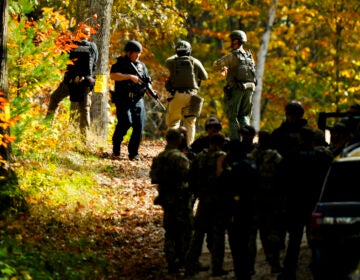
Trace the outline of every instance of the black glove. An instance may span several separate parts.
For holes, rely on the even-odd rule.
[[[94,78],[91,76],[86,76],[85,79],[86,82],[89,87],[93,87],[95,84],[95,78]]]
[[[229,99],[231,99],[232,95],[232,90],[230,86],[229,85],[225,85],[227,86],[224,86],[223,90],[226,98]]]

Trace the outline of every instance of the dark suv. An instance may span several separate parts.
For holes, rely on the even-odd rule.
[[[329,170],[323,185],[320,198],[312,215],[312,220],[309,233],[309,243],[312,249],[313,255],[312,271],[315,280],[322,279],[334,279],[338,280],[349,279],[359,279],[354,277],[356,269],[359,274],[360,264],[360,155],[360,148],[355,145],[352,150],[345,151],[340,158],[334,160]]]

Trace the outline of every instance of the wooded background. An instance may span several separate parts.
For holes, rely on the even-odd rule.
[[[164,65],[165,59],[173,53],[178,38],[192,43],[192,54],[202,61],[209,74],[209,80],[202,82],[200,94],[205,98],[204,108],[198,120],[198,133],[203,132],[206,117],[216,116],[222,120],[225,134],[228,126],[222,107],[224,79],[212,69],[213,62],[230,51],[229,33],[236,28],[247,32],[248,41],[246,48],[251,49],[256,60],[258,84],[254,98],[254,119],[252,123],[257,129],[272,130],[284,120],[284,105],[294,98],[302,102],[311,125],[316,126],[317,114],[322,111],[345,111],[355,103],[360,103],[359,0],[324,1],[312,0],[218,1],[195,1],[75,0],[0,0],[0,241],[0,276],[17,279],[168,279],[165,261],[162,251],[161,210],[152,204],[157,190],[151,185],[148,174],[152,158],[163,149],[165,142],[162,138],[165,132],[164,114],[149,97],[145,97],[148,116],[144,141],[140,148],[144,161],[112,160],[102,156],[111,146],[111,135],[116,121],[114,105],[109,102],[108,92],[113,85],[109,78],[110,66],[123,51],[125,41],[136,38],[145,47],[141,59],[146,63],[162,102],[166,104],[165,80],[167,75]],[[81,24],[88,24],[94,32],[93,39],[98,45],[100,56],[96,73],[97,81],[104,80],[105,87],[97,87],[93,102],[92,113],[94,141],[86,146],[79,140],[78,131],[68,125],[70,102],[67,98],[61,103],[53,122],[45,118],[49,97],[62,80],[68,62],[67,43]]]
[[[258,84],[254,98],[253,125],[258,129],[271,130],[278,126],[284,118],[284,107],[287,102],[294,99],[301,101],[306,109],[305,115],[315,127],[318,111],[345,111],[352,104],[360,102],[359,70],[360,66],[360,25],[359,0],[325,1],[321,0],[225,1],[220,0],[206,1],[169,1],[76,0],[72,1],[48,0],[6,0],[1,3],[2,13],[1,84],[1,90],[6,98],[0,101],[1,122],[9,124],[12,129],[12,135],[19,139],[32,118],[44,118],[50,94],[62,80],[68,57],[64,49],[64,38],[82,22],[93,27],[96,32],[91,38],[97,43],[100,54],[96,76],[106,78],[107,89],[102,92],[95,92],[92,109],[93,128],[97,136],[108,139],[109,127],[114,121],[114,106],[109,102],[108,91],[113,86],[108,77],[110,66],[123,51],[124,45],[128,39],[135,39],[142,43],[144,50],[140,60],[145,62],[154,81],[153,86],[159,93],[161,101],[165,104],[167,95],[164,85],[167,73],[164,67],[165,58],[175,53],[174,48],[178,39],[188,40],[192,45],[192,55],[201,60],[209,73],[209,80],[202,82],[200,94],[205,98],[204,108],[198,122],[198,131],[202,130],[206,118],[213,114],[222,120],[226,133],[227,121],[222,110],[222,103],[224,79],[212,69],[213,62],[230,50],[229,33],[235,29],[245,30],[248,38],[246,48],[251,49],[256,60]],[[147,114],[146,138],[158,138],[165,132],[164,115],[150,98],[146,98]],[[10,105],[11,118],[5,118],[4,104]],[[1,143],[11,142],[11,136],[3,134]],[[59,117],[66,110],[60,110]]]

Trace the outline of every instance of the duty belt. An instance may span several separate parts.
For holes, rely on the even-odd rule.
[[[191,90],[176,90],[177,93],[182,94],[190,94],[191,92]]]
[[[135,99],[143,97],[138,93],[129,92],[128,95],[128,97],[131,99]]]

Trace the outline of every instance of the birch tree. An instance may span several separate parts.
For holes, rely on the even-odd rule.
[[[276,8],[278,0],[273,0],[272,4],[268,12],[268,19],[266,27],[261,40],[259,49],[257,55],[257,69],[256,74],[257,84],[253,98],[253,125],[257,131],[260,129],[261,111],[261,98],[263,78],[265,66],[266,58],[270,37],[271,32],[276,16]]]

